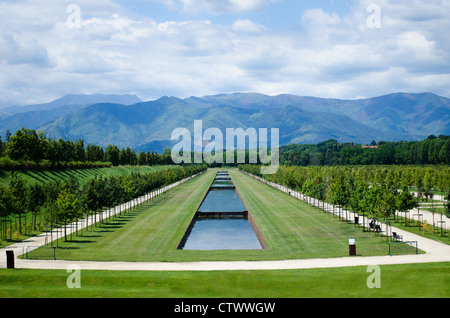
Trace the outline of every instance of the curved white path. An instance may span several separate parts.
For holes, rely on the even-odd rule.
[[[445,244],[404,231],[399,230],[399,234],[404,235],[404,241],[418,241],[419,248],[427,254],[394,256],[348,257],[320,259],[312,259],[269,261],[229,261],[207,262],[183,262],[179,263],[157,262],[108,262],[86,261],[61,261],[27,260],[17,259],[17,256],[23,254],[24,248],[27,244],[36,244],[43,237],[35,237],[23,243],[15,244],[0,250],[0,268],[6,268],[6,250],[13,250],[15,255],[15,268],[40,269],[53,269],[66,270],[71,266],[75,265],[84,270],[116,270],[161,271],[207,271],[248,270],[278,270],[343,267],[419,263],[442,262],[450,262],[450,246]]]

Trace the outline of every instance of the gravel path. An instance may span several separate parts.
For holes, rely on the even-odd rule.
[[[450,246],[427,239],[412,237],[408,237],[408,239],[417,239],[421,249],[426,251],[427,254],[394,256],[352,257],[321,259],[288,260],[276,261],[261,261],[203,262],[176,263],[158,262],[100,262],[78,261],[59,261],[27,260],[15,259],[15,268],[42,269],[54,269],[65,270],[70,266],[76,265],[83,270],[111,270],[168,271],[208,271],[219,270],[223,271],[234,270],[279,270],[321,268],[347,267],[358,266],[402,264],[418,263],[450,262]],[[5,252],[1,251],[1,267],[5,267]]]

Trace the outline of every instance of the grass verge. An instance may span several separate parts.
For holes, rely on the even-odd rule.
[[[81,289],[68,289],[66,282],[71,273],[61,270],[12,270],[0,269],[0,298],[156,298],[448,298],[450,294],[450,263],[431,263],[429,264],[393,265],[380,266],[380,274],[381,288],[368,289],[367,283],[370,273],[367,272],[367,267],[354,267],[322,269],[264,271],[224,271],[202,272],[153,272],[131,271],[81,271],[80,276]]]
[[[294,259],[343,257],[349,254],[348,239],[355,239],[357,243],[357,256],[388,255],[389,246],[385,239],[368,232],[364,232],[359,228],[339,221],[335,218],[262,183],[236,170],[229,171],[244,201],[268,246],[268,250],[239,250],[193,251],[176,249],[195,213],[217,170],[209,170],[208,172],[168,192],[159,198],[110,222],[76,237],[70,242],[61,242],[56,253],[56,259],[73,260],[114,261],[137,261],[141,262],[162,261],[175,262],[202,261],[244,260],[248,261]],[[414,253],[415,249],[411,248],[405,244],[403,253]]]

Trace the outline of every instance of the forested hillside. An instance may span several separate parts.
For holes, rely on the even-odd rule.
[[[359,144],[349,143],[340,143],[334,139],[318,144],[309,144],[305,145],[293,144],[281,147],[280,152],[280,163],[284,165],[297,165],[301,166],[316,165],[413,165],[440,164],[450,164],[450,136],[439,135],[439,137],[431,136],[425,140],[417,142],[413,141],[407,142],[373,142],[369,147],[365,147]]]
[[[127,106],[113,103],[95,104],[59,118],[39,128],[50,138],[76,139],[81,138],[87,142],[105,147],[110,144],[146,151],[150,150],[161,152],[166,147],[171,147],[171,134],[174,129],[182,127],[192,131],[194,120],[203,120],[203,129],[218,128],[224,132],[226,128],[280,128],[280,145],[297,144],[313,144],[336,138],[339,142],[370,143],[373,139],[393,141],[416,141],[425,139],[430,135],[448,135],[450,131],[450,100],[430,93],[416,94],[397,93],[379,97],[360,100],[343,100],[287,95],[270,96],[256,93],[236,93],[183,99],[174,97],[163,97],[159,99]]]

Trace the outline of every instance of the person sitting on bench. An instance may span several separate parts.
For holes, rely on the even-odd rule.
[[[375,231],[377,232],[381,232],[381,228],[379,224],[378,223],[375,227]]]
[[[381,232],[381,229],[380,225],[375,223],[374,220],[371,220],[371,222],[369,224],[370,229],[375,229],[376,232]]]

